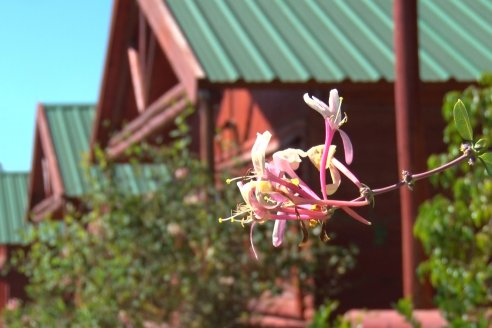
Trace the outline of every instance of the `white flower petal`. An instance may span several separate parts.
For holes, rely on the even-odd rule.
[[[326,185],[326,191],[327,195],[331,195],[335,193],[338,189],[341,183],[341,177],[339,172],[337,168],[333,166],[330,166],[330,173],[332,181],[332,183]]]
[[[307,105],[321,114],[325,119],[329,117],[330,115],[330,110],[328,106],[317,98],[313,96],[310,97],[307,93],[305,94],[304,94],[303,98]]]
[[[307,153],[300,149],[289,148],[284,150],[275,152],[273,155],[273,159],[276,166],[281,170],[285,172],[290,171],[286,168],[289,167],[293,170],[298,170],[299,166],[302,161],[301,157],[306,157]]]
[[[319,170],[320,170],[321,161],[322,155],[324,149],[324,145],[317,145],[319,146],[314,146],[310,148],[307,152],[307,154],[309,158],[315,167]],[[326,169],[330,168],[331,163],[331,159],[332,159],[334,155],[336,150],[336,146],[335,145],[331,145],[329,149],[328,156],[327,155]]]
[[[263,176],[264,171],[265,167],[265,155],[267,147],[272,135],[269,131],[265,131],[263,134],[257,133],[257,138],[252,148],[251,155],[254,169],[257,176],[259,177]]]
[[[278,247],[282,244],[286,226],[286,220],[275,220],[274,229],[273,228],[272,239],[272,243],[274,247]]]
[[[336,114],[339,108],[340,102],[340,97],[339,97],[337,89],[333,89],[330,91],[329,100],[329,106],[331,114]]]
[[[243,199],[247,205],[251,207],[250,196],[251,191],[254,186],[255,188],[256,182],[257,181],[250,181],[246,183],[244,183],[241,181],[237,183],[237,185],[239,189]]]

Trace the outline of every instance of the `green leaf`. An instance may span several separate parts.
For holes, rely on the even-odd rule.
[[[475,151],[479,153],[480,154],[487,150],[488,144],[488,140],[484,138],[482,138],[478,140],[473,147]]]
[[[489,176],[492,176],[492,152],[488,152],[479,156],[479,158],[485,166],[487,172]]]
[[[466,108],[462,101],[459,98],[454,107],[453,112],[454,119],[457,130],[461,137],[467,141],[471,141],[473,137],[472,130],[470,122]]]

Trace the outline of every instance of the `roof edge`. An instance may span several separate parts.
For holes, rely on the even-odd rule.
[[[38,104],[37,127],[39,130],[41,142],[41,147],[42,147],[48,162],[49,163],[50,175],[53,185],[53,193],[57,196],[61,197],[65,192],[63,180],[61,176],[60,168],[56,152],[53,141],[48,120],[46,116],[46,110],[43,104]]]
[[[204,78],[205,74],[203,69],[196,57],[170,10],[164,0],[137,0],[138,4],[157,40],[161,48],[168,58],[170,63],[187,92],[188,97],[193,103],[196,99],[197,95],[197,80]]]

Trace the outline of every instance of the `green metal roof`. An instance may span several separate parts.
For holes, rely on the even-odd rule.
[[[213,82],[234,82],[240,80],[248,82],[304,82],[310,80],[321,82],[334,82],[344,80],[361,81],[394,80],[392,0],[254,0],[165,0],[206,74],[207,79]],[[484,71],[492,71],[492,0],[419,0],[419,31],[421,78],[425,81],[443,81],[451,79],[462,81],[473,81]]]
[[[27,205],[28,185],[28,173],[12,173],[0,172],[0,244],[21,244],[21,233],[25,226],[25,218]]]
[[[86,171],[84,168],[84,156],[89,152],[89,142],[92,129],[95,112],[95,107],[91,105],[44,105],[45,110],[65,190],[65,195],[71,197],[77,197],[85,195],[90,191],[89,186],[86,180]],[[164,176],[167,172],[162,165],[140,165],[140,169],[138,170],[129,164],[117,164],[114,178],[118,182],[118,186],[132,193],[137,194],[155,189],[156,176]],[[95,173],[92,167],[91,172]]]
[[[65,190],[65,194],[69,196],[79,196],[84,194],[89,189],[84,177],[84,170],[82,166],[84,154],[88,153],[90,136],[93,121],[95,113],[95,107],[90,105],[45,105],[45,111],[57,158]]]

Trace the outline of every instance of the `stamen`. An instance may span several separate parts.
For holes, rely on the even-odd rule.
[[[231,212],[231,216],[226,218],[219,218],[219,223],[221,223],[225,221],[229,221],[232,223],[236,221],[235,218],[239,217],[243,215],[248,215],[250,216],[251,209],[246,206],[243,203],[242,205],[240,204],[234,212]],[[245,218],[241,218],[241,221],[243,225],[244,219]],[[250,220],[246,221],[249,222],[249,221]]]
[[[226,183],[229,184],[235,181],[240,180],[250,180],[254,178],[254,176],[250,175],[252,176],[242,176],[236,177],[231,179],[231,178],[226,179]]]
[[[294,185],[298,187],[300,184],[300,180],[297,178],[293,178],[295,179],[291,179],[290,182]]]

